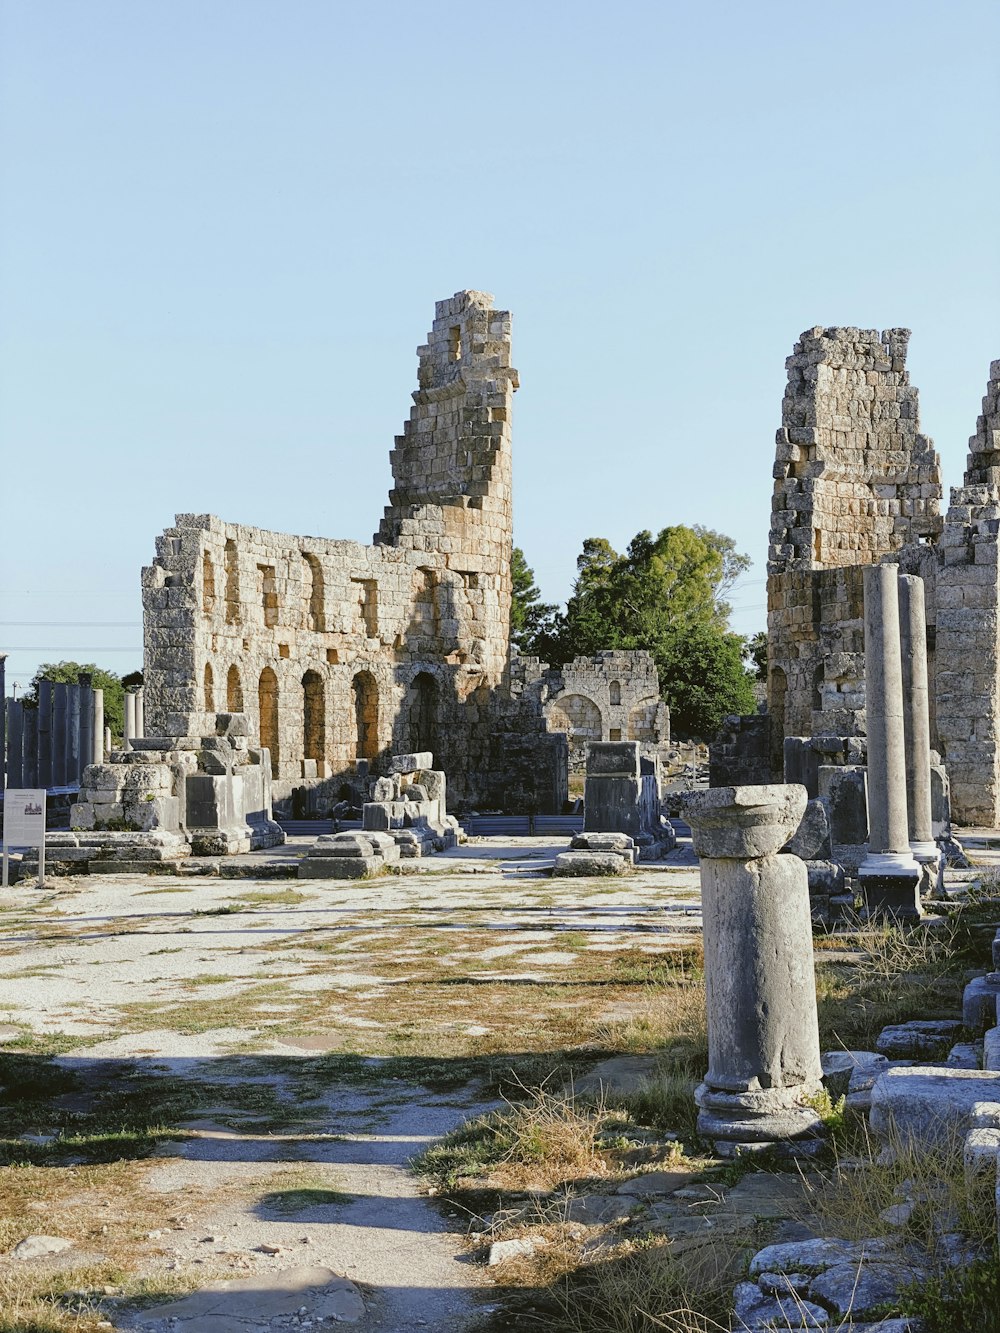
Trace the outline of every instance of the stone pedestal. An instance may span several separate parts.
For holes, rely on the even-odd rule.
[[[919,893],[920,869],[910,850],[906,784],[906,760],[899,611],[898,568],[894,565],[878,565],[864,569],[866,708],[868,732],[868,778],[869,850],[858,871],[869,914],[916,920],[921,916]]]
[[[799,826],[808,799],[805,788],[796,784],[720,788],[691,793],[684,801],[684,814],[691,826],[694,848],[700,859],[708,1021],[709,1069],[696,1094],[699,1133],[713,1140],[721,1156],[779,1146],[797,1155],[808,1155],[820,1149],[823,1131],[819,1114],[809,1103],[822,1089],[807,868],[798,857],[778,852]]]

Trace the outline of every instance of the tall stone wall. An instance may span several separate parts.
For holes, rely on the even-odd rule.
[[[1000,820],[1000,752],[997,735],[1000,719],[1000,643],[998,639],[998,534],[1000,530],[1000,362],[994,360],[975,435],[971,437],[963,487],[953,488],[940,545],[936,590],[936,683],[934,689],[937,739],[950,779],[953,816],[959,823],[995,826]]]
[[[418,349],[419,375],[410,415],[391,455],[394,484],[374,545],[293,536],[226,522],[216,516],[184,514],[157,540],[156,559],[143,573],[147,734],[171,737],[201,735],[217,711],[246,712],[271,757],[276,801],[298,784],[336,783],[363,758],[375,764],[393,752],[432,751],[457,800],[477,800],[495,784],[499,737],[510,736],[538,752],[540,771],[559,770],[539,714],[519,720],[507,677],[511,591],[511,408],[518,377],[510,362],[511,320],[485,293],[465,291],[437,304],[428,343]],[[539,795],[542,808],[560,798],[555,789]]]
[[[769,710],[772,720],[772,765],[776,777],[781,774],[781,742],[784,735],[854,735],[864,732],[862,567],[891,557],[920,565],[922,544],[935,541],[942,528],[940,463],[931,441],[920,432],[918,395],[904,366],[910,331],[815,327],[802,335],[787,362],[788,380],[777,438],[768,568]]]

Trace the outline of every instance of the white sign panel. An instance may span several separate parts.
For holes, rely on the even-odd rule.
[[[4,823],[2,869],[2,883],[5,888],[8,884],[8,853],[11,848],[39,848],[38,883],[40,887],[44,884],[44,862],[46,811],[46,789],[17,789],[7,788],[4,793]]]
[[[8,789],[4,793],[4,845],[8,848],[36,848],[44,846],[46,797],[46,789]]]

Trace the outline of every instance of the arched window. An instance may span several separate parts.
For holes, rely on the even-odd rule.
[[[226,623],[235,624],[240,623],[240,595],[238,554],[235,542],[231,538],[225,542],[225,577]]]
[[[609,701],[612,706],[617,706],[621,704],[621,686],[619,681],[615,680],[610,682],[609,689]]]
[[[215,713],[214,692],[214,674],[211,664],[206,663],[204,670],[204,708],[207,713]]]
[[[378,693],[376,681],[370,672],[361,671],[353,678],[352,687],[356,731],[355,758],[371,760],[376,758],[379,749],[378,740]]]
[[[302,678],[303,696],[303,757],[308,760],[324,761],[325,756],[325,706],[324,685],[322,677],[315,670],[308,670]]]
[[[259,679],[258,694],[260,745],[270,751],[272,777],[277,778],[279,774],[280,753],[278,715],[278,682],[275,672],[269,667],[265,667]]]
[[[206,549],[203,553],[202,570],[202,606],[204,614],[209,615],[214,611],[216,598],[215,576],[214,565],[210,554]]]
[[[321,564],[315,555],[302,551],[303,565],[303,575],[304,611],[306,628],[318,632],[325,632],[324,589],[324,578]]]
[[[235,664],[230,666],[227,676],[227,710],[231,713],[241,713],[244,709],[244,703],[242,685],[238,668]]]

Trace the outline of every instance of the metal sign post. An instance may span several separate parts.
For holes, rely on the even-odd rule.
[[[17,789],[7,788],[4,793],[4,820],[2,866],[2,885],[5,889],[9,883],[9,849],[14,848],[37,848],[39,856],[38,873],[38,887],[44,886],[45,861],[46,789]]]

